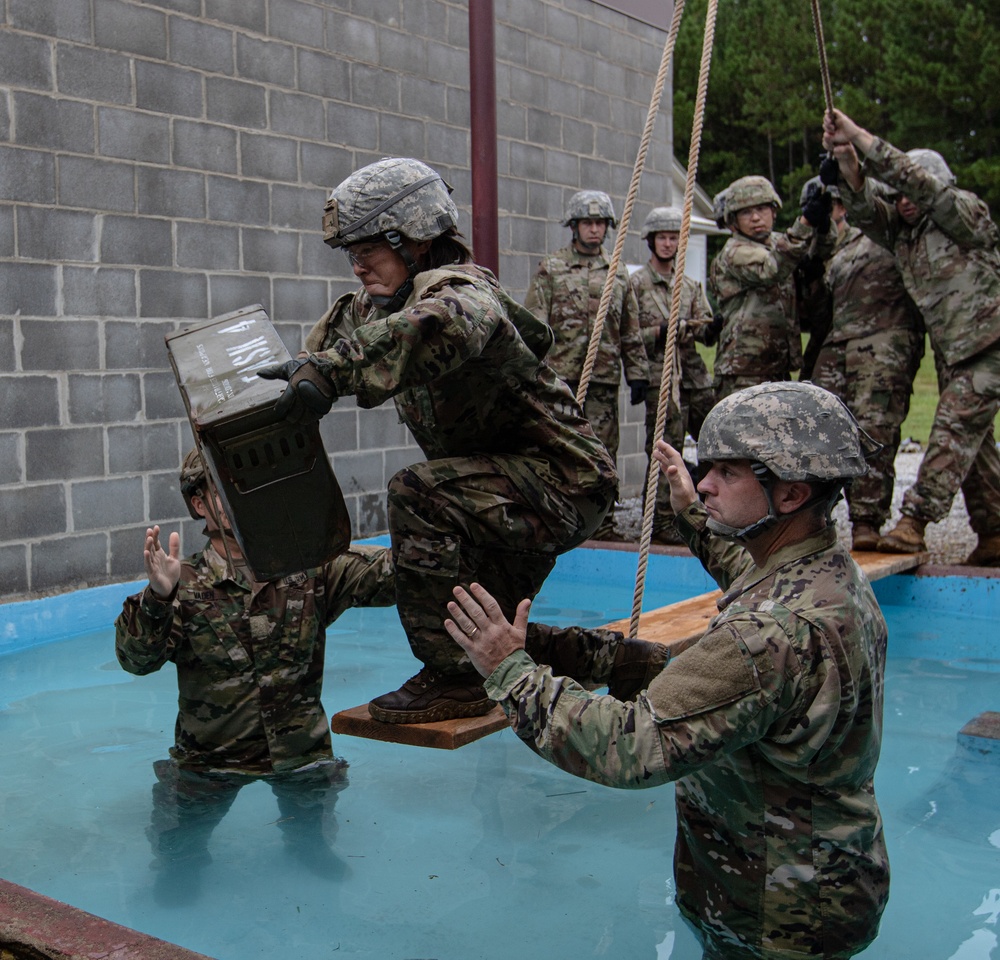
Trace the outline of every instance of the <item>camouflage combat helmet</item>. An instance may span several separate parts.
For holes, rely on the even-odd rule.
[[[808,180],[803,186],[800,195],[799,206],[802,207],[817,193],[824,191],[833,198],[839,200],[841,199],[841,194],[839,188],[835,185],[824,185],[818,175]]]
[[[642,225],[641,238],[647,240],[658,232],[680,232],[683,216],[683,211],[673,206],[667,207],[654,207],[647,215]]]
[[[923,148],[917,148],[907,151],[908,157],[933,176],[949,185],[955,185],[956,179],[949,166],[940,153],[931,149]]]
[[[770,181],[765,176],[751,175],[734,180],[725,190],[724,207],[724,214],[727,222],[731,220],[739,211],[747,208],[764,204],[772,205],[776,209],[780,209],[782,205],[781,200]]]
[[[436,171],[420,161],[412,158],[387,158],[368,165],[356,171],[331,191],[324,210],[323,223],[324,241],[333,248],[385,235],[394,246],[393,238],[405,237],[415,241],[432,240],[458,224],[457,209],[450,196],[451,188]]]
[[[612,228],[616,228],[618,223],[612,202],[608,194],[602,191],[588,190],[583,190],[572,195],[568,202],[563,226],[571,226],[576,221],[582,219],[606,220]]]
[[[204,462],[197,448],[192,448],[187,454],[183,460],[180,472],[180,489],[191,516],[195,519],[201,519],[200,515],[195,511],[192,501],[194,495],[204,493],[207,483],[206,472]]]
[[[882,448],[862,430],[846,405],[833,394],[809,382],[788,381],[765,383],[738,391],[721,400],[708,414],[701,429],[698,442],[698,461],[748,460],[767,497],[769,513],[753,524],[741,529],[729,527],[716,520],[709,520],[710,529],[724,538],[743,541],[760,533],[781,519],[774,509],[770,487],[772,477],[787,481],[834,482],[824,493],[828,515],[839,498],[841,485],[834,481],[849,481],[868,472],[867,458]],[[814,498],[801,509],[816,503]]]

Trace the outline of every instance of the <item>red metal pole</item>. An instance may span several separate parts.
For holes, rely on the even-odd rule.
[[[470,111],[471,117],[472,231],[472,243],[476,261],[499,276],[496,103],[494,5],[492,0],[469,0]]]

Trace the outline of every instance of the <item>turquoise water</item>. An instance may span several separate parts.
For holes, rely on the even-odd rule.
[[[0,876],[99,915],[223,960],[364,957],[409,960],[527,957],[697,960],[701,955],[672,903],[671,859],[675,826],[671,788],[621,792],[575,779],[538,759],[507,730],[450,753],[334,736],[334,749],[350,761],[350,784],[339,797],[336,849],[344,872],[336,879],[317,878],[284,853],[274,797],[262,783],[245,788],[214,835],[201,893],[191,905],[170,908],[156,901],[146,836],[154,762],[171,744],[177,692],[172,668],[138,679],[117,667],[110,628],[38,645],[32,615],[3,625],[0,667]],[[897,577],[878,586],[890,626],[885,747],[876,780],[892,859],[893,887],[880,938],[863,956],[912,960],[999,960],[1000,874],[1000,756],[968,757],[955,748],[957,731],[979,712],[1000,709],[993,589],[989,582],[921,588],[914,578]],[[393,688],[415,668],[393,610],[352,610],[330,630],[324,703],[331,714]],[[534,606],[537,619],[597,624],[629,614],[635,558],[603,551],[577,551],[563,559]],[[652,557],[646,607],[657,606],[709,588],[693,561]],[[68,623],[82,625],[95,614],[75,615],[71,602]],[[125,591],[112,592],[112,610]]]

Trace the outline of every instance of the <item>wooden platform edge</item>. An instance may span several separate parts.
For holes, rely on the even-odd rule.
[[[336,713],[331,719],[331,732],[374,740],[441,749],[456,749],[507,727],[509,722],[499,705],[485,716],[420,724],[393,724],[380,722],[370,716],[367,703]],[[722,591],[716,590],[672,604],[643,612],[640,616],[637,634],[641,639],[665,643],[677,653],[699,638],[718,611],[717,601]],[[871,581],[912,570],[929,560],[929,552],[905,555],[870,552],[854,552],[853,556]],[[606,624],[605,628],[629,633],[630,618]]]
[[[508,720],[502,709],[497,705],[485,716],[433,722],[422,724],[397,724],[380,722],[370,716],[367,703],[336,713],[331,719],[331,731],[336,733],[385,742],[450,750],[455,749],[508,727]]]
[[[640,615],[637,635],[641,639],[664,643],[676,652],[688,646],[706,630],[710,621],[718,612],[717,601],[721,596],[721,591],[715,590],[666,606],[645,611]],[[929,560],[930,554],[926,552],[911,554],[891,554],[868,551],[856,551],[851,554],[871,583],[889,576],[914,570]],[[628,634],[632,621],[628,618],[605,624],[607,628]]]

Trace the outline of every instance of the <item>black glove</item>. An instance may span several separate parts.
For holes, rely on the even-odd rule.
[[[826,233],[829,229],[831,222],[832,196],[825,191],[815,193],[806,200],[802,207],[801,214],[818,233]]]
[[[836,186],[839,181],[839,164],[835,157],[831,154],[827,153],[823,158],[820,164],[818,173],[820,182],[828,186]]]
[[[637,405],[645,402],[648,393],[649,383],[647,380],[636,380],[628,383],[630,390],[630,405]]]
[[[271,380],[280,379],[288,381],[288,386],[277,400],[274,408],[277,415],[294,423],[306,423],[316,421],[329,412],[337,395],[333,385],[319,370],[311,358],[300,358],[264,367],[257,371],[258,377]]]
[[[628,638],[623,638],[617,648],[608,684],[609,694],[616,699],[626,702],[634,700],[641,691],[647,688],[654,678],[662,671],[670,657],[670,650],[663,644]]]
[[[708,327],[707,335],[703,342],[708,346],[712,346],[717,343],[725,323],[723,316],[720,314],[715,314],[711,322]]]

